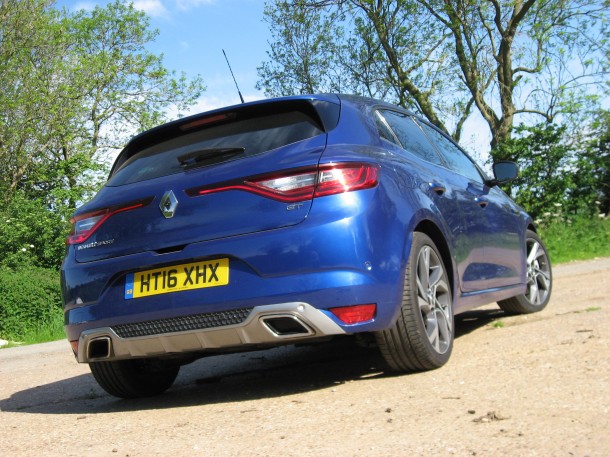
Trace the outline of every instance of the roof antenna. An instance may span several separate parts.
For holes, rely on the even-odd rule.
[[[234,75],[230,65],[229,61],[225,52],[224,49],[222,49],[225,59],[229,68],[235,84],[237,90],[242,104],[245,103],[244,100],[244,99],[240,91]]]

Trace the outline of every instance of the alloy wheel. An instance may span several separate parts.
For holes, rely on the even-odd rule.
[[[419,253],[417,261],[417,295],[419,307],[428,339],[435,351],[440,354],[444,354],[450,347],[453,337],[453,323],[449,287],[443,263],[433,249],[429,246],[424,246]]]
[[[551,284],[550,263],[545,250],[542,247],[539,242],[531,238],[527,239],[527,288],[525,296],[532,305],[540,305],[545,302],[551,289]]]

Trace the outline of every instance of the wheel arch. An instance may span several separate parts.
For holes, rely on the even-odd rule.
[[[448,272],[448,276],[450,281],[451,290],[453,291],[454,299],[457,292],[455,281],[456,281],[455,272],[450,249],[445,237],[439,227],[433,222],[427,219],[426,219],[419,222],[415,227],[413,231],[416,232],[422,232],[432,239],[440,253],[444,264]]]

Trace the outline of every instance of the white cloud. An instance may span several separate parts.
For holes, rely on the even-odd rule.
[[[204,5],[213,4],[217,0],[176,0],[176,7],[180,10],[184,11]]]
[[[75,4],[73,8],[74,11],[83,10],[88,11],[92,11],[95,7],[96,6],[94,2],[90,1],[83,1]]]
[[[228,106],[239,103],[239,98],[237,100],[223,96],[206,95],[205,93],[190,109],[188,113],[184,113],[187,115],[190,115],[211,110]]]
[[[169,13],[163,4],[161,0],[136,0],[133,4],[135,8],[143,11],[150,16],[167,16]]]
[[[219,95],[211,94],[205,92],[190,109],[186,112],[179,113],[173,108],[168,109],[167,114],[170,119],[177,119],[179,114],[183,117],[201,113],[204,112],[233,105],[238,105],[240,102],[237,93],[229,95],[223,94]],[[259,94],[245,94],[244,98],[246,102],[261,100],[264,97]]]
[[[167,5],[168,0],[134,0],[134,6],[135,8],[143,11],[152,17],[169,17],[171,14],[168,8],[179,11],[187,11],[201,6],[213,4],[217,0],[174,0],[174,5],[165,6],[164,1]],[[83,2],[83,4],[90,4],[90,2]]]

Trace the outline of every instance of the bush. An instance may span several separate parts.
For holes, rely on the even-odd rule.
[[[598,212],[608,214],[610,210],[610,111],[600,111],[594,116],[594,120],[589,126],[583,126],[579,134],[573,132],[569,134],[565,126],[544,123],[532,126],[521,125],[514,130],[514,136],[500,144],[492,153],[494,160],[512,160],[518,163],[521,171],[517,180],[503,188],[535,219],[541,218],[546,213],[554,213],[557,205],[561,206],[564,213],[574,217],[587,216],[596,217]]]
[[[493,152],[494,160],[511,160],[518,163],[520,170],[519,177],[506,189],[514,198],[517,203],[521,206],[535,219],[541,217],[543,213],[553,210],[553,204],[562,204],[567,210],[567,203],[570,202],[569,196],[573,186],[572,179],[572,158],[573,152],[567,145],[565,139],[566,128],[550,124],[540,124],[533,126],[520,126],[515,129],[515,137],[507,140],[496,148]]]
[[[65,237],[69,230],[69,224],[55,211],[49,209],[42,201],[29,198],[25,195],[18,192],[0,208],[0,266],[16,269],[31,266],[59,269],[65,249]]]
[[[59,274],[56,270],[33,267],[26,267],[15,269],[0,267],[0,337],[4,339],[22,341],[26,335],[30,335],[47,326],[57,327],[58,320],[61,320],[62,312],[62,305],[59,281]]]

